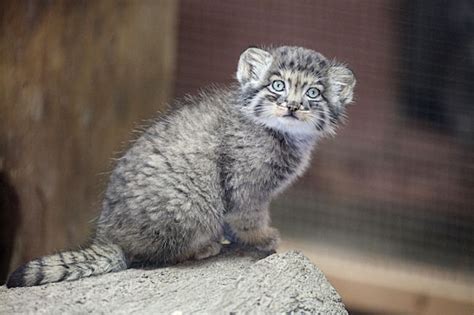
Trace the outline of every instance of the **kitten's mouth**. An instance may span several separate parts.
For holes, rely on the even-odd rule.
[[[288,113],[282,116],[281,117],[293,119],[299,120],[298,117],[295,116],[292,112],[288,112]]]

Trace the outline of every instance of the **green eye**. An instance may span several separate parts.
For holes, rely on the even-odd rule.
[[[272,83],[272,89],[277,92],[282,92],[285,88],[285,83],[281,80],[274,80]]]
[[[315,99],[320,93],[318,89],[316,88],[311,88],[307,90],[306,95],[310,98]]]

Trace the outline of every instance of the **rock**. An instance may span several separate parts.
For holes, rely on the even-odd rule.
[[[191,261],[168,267],[153,269],[131,269],[121,272],[83,279],[76,281],[50,284],[36,287],[8,289],[4,286],[0,288],[0,314],[37,313],[48,314],[71,313],[113,313],[118,314],[141,313],[160,313],[177,314],[200,313],[285,313],[289,312],[319,314],[347,314],[340,297],[336,291],[329,283],[321,271],[316,267],[301,253],[294,251],[267,256],[263,253],[237,247],[230,245],[219,256],[201,261]]]

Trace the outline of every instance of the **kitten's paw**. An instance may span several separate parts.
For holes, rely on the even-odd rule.
[[[277,248],[280,241],[280,236],[278,230],[274,228],[270,227],[266,227],[261,229],[248,231],[241,233],[238,237],[244,244],[256,247],[258,250],[268,252],[275,252],[276,248]]]
[[[259,244],[255,244],[255,246],[258,250],[266,252],[272,252],[274,253],[280,242],[280,235],[277,229],[269,227],[270,228],[266,228],[262,234]]]
[[[210,257],[218,255],[220,253],[222,246],[219,242],[213,242],[201,248],[194,256],[195,260],[201,260]]]

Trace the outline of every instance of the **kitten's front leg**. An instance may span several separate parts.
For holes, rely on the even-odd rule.
[[[278,230],[269,226],[270,221],[269,216],[269,212],[267,208],[263,210],[241,211],[226,215],[225,220],[230,227],[238,242],[247,245],[254,246],[258,249],[264,251],[269,251],[274,252],[276,249],[280,241],[280,236]]]

